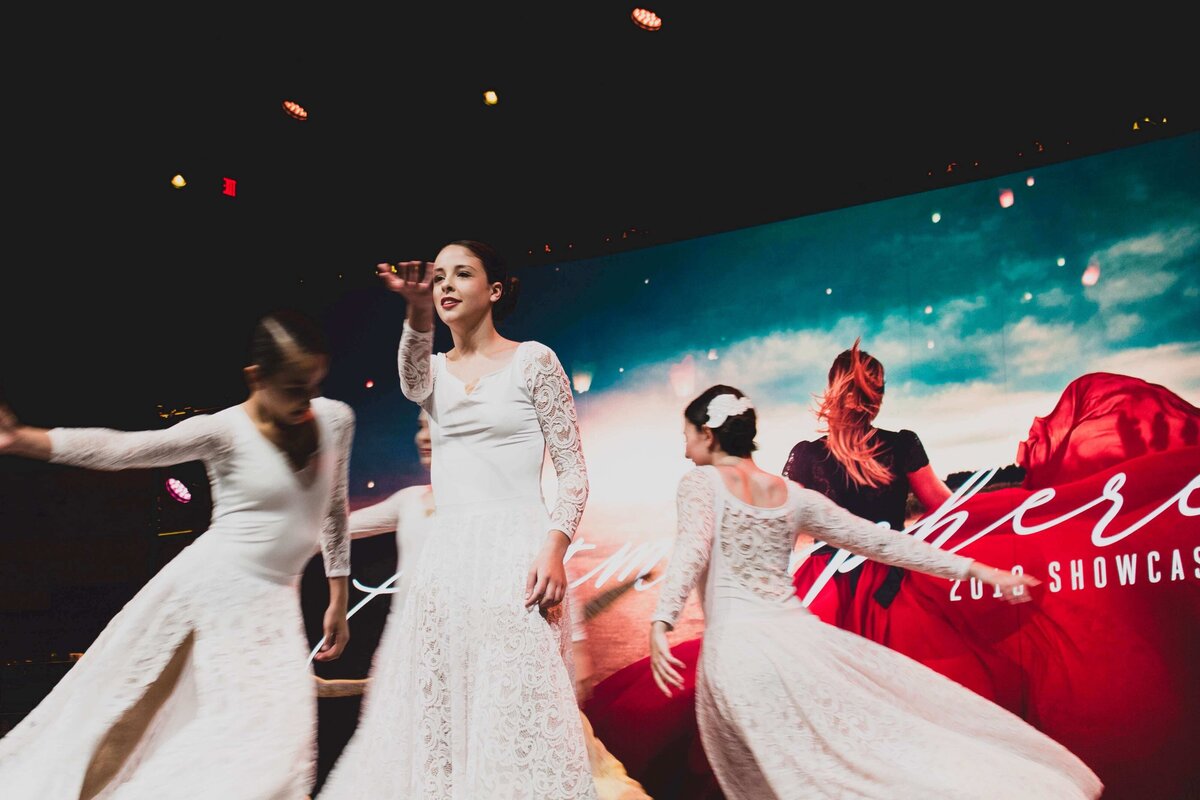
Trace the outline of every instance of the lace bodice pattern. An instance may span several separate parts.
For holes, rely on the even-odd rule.
[[[699,584],[706,617],[710,620],[732,604],[755,606],[797,603],[787,565],[797,536],[800,532],[874,560],[951,579],[966,577],[971,559],[942,550],[910,537],[897,535],[848,512],[820,494],[789,481],[787,503],[774,509],[747,505],[729,492],[716,467],[697,467],[682,477],[677,491],[678,535],[653,617],[674,626],[693,588]]]
[[[432,355],[432,332],[418,332],[405,323],[398,353],[398,365],[404,395],[430,412],[433,449],[431,479],[439,510],[460,504],[541,498],[541,473],[544,456],[548,452],[557,477],[557,492],[550,513],[552,527],[573,538],[582,516],[588,493],[588,478],[570,382],[554,351],[538,341],[521,342],[509,366],[483,377],[469,390],[446,369],[444,354]],[[438,403],[432,402],[436,392],[441,397]]]

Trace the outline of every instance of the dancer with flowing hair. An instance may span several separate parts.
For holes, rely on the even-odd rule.
[[[928,513],[934,511],[950,498],[952,492],[933,469],[919,436],[911,430],[890,431],[873,425],[884,398],[885,378],[883,363],[861,348],[857,338],[852,347],[838,354],[828,372],[828,384],[816,411],[823,437],[799,442],[789,452],[783,471],[784,477],[821,493],[855,515],[887,526],[896,532],[904,531],[910,490]],[[899,592],[905,570],[868,561],[848,571],[827,573],[851,555],[826,542],[799,565],[793,577],[797,593],[817,616],[830,623],[858,633],[865,633],[873,607],[886,609]]]

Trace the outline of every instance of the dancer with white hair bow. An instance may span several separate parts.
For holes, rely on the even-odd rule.
[[[787,566],[798,533],[804,532],[862,556],[949,579],[975,578],[991,585],[1009,602],[1027,601],[1038,579],[1002,570],[885,530],[843,509],[819,493],[760,469],[754,462],[756,413],[750,400],[733,386],[713,385],[684,410],[685,456],[697,465],[680,480],[677,496],[678,536],[650,627],[650,667],[662,693],[684,688],[685,663],[672,655],[667,636],[694,587],[698,587],[706,619],[696,685],[696,715],[703,746],[723,792],[729,800],[814,797],[899,798],[1096,798],[1103,786],[1091,769],[1067,749],[1014,714],[906,656],[824,622],[803,606],[793,589]]]

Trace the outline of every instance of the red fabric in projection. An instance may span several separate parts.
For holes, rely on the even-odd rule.
[[[1094,373],[1072,382],[1050,416],[1036,419],[1018,455],[1028,477],[1023,487],[967,494],[960,504],[931,524],[927,542],[946,537],[941,545],[999,567],[1019,566],[1042,580],[1030,603],[1009,606],[985,588],[909,572],[889,609],[871,605],[871,596],[887,570],[867,561],[853,600],[860,612],[851,616],[860,634],[916,659],[1016,713],[1078,754],[1105,781],[1105,800],[1185,797],[1200,784],[1200,763],[1193,750],[1200,733],[1200,505],[1200,411],[1163,387],[1118,374]],[[597,735],[655,797],[721,798],[700,746],[693,709],[695,670],[701,639],[672,648],[686,664],[686,690],[666,699],[653,683],[647,658],[629,665],[600,682],[585,709]]]

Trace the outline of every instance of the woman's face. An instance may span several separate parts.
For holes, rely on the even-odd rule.
[[[459,245],[448,245],[440,251],[433,265],[433,299],[439,317],[450,327],[470,327],[477,323],[483,316],[491,313],[492,304],[500,297],[501,286],[498,282],[489,284],[483,262],[468,249]]]
[[[712,432],[706,428],[698,427],[685,418],[683,429],[685,441],[685,458],[689,459],[697,466],[704,466],[712,463],[712,454],[711,450]]]
[[[431,465],[431,457],[432,453],[431,436],[428,418],[423,412],[419,417],[418,428],[414,440],[417,448],[419,460],[422,466],[428,469]]]
[[[268,377],[259,379],[256,389],[259,393],[262,406],[278,424],[285,427],[302,424],[312,419],[311,399],[319,395],[321,384],[330,368],[328,356],[305,353],[297,353],[287,359],[276,373]]]

